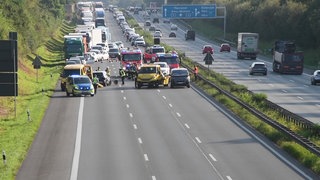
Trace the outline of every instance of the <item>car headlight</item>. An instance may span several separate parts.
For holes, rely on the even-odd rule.
[[[74,87],[75,90],[79,90],[79,88],[76,84]]]

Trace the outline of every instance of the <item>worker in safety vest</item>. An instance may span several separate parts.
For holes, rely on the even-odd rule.
[[[196,82],[198,78],[198,69],[197,65],[194,65],[194,66],[193,72],[194,76]]]
[[[120,68],[122,69],[119,69],[119,73],[122,81],[122,85],[124,85],[124,81],[126,74],[124,70],[125,69]]]
[[[94,91],[95,95],[97,93],[97,89],[99,82],[99,77],[98,79],[97,75],[95,75],[92,81],[94,88],[95,93]]]

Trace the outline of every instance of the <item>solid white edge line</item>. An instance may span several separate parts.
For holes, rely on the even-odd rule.
[[[233,117],[215,103],[212,101],[198,90],[195,88],[193,88],[194,90],[216,108],[237,125],[243,129],[243,130],[249,134],[255,139],[258,141],[266,148],[272,153],[280,159],[297,172],[302,176],[307,179],[313,180],[312,179],[312,177],[308,176],[305,172],[301,170],[295,165],[289,161],[274,149],[247,128],[244,126]]]
[[[74,152],[72,166],[70,180],[77,180],[79,164],[80,155],[81,145],[82,126],[83,117],[84,101],[84,97],[81,97],[80,99],[80,103],[78,115],[77,129],[76,132],[76,138]]]

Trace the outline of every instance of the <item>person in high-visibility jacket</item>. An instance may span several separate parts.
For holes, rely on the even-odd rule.
[[[95,75],[92,81],[94,88],[95,93],[94,91],[95,95],[97,93],[97,89],[99,82],[99,77],[98,79],[97,75]]]
[[[122,83],[122,85],[124,85],[124,81],[126,74],[124,70],[124,69],[121,68],[119,71],[121,77]]]
[[[198,69],[197,65],[194,65],[193,74],[194,74],[195,82],[198,78]]]

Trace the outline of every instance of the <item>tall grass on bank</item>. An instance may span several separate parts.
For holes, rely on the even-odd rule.
[[[1,114],[0,127],[0,144],[1,150],[5,151],[7,161],[6,164],[0,162],[0,179],[15,179],[15,176],[20,167],[37,132],[49,103],[51,96],[54,92],[61,70],[64,65],[63,54],[62,50],[63,36],[66,32],[69,32],[73,29],[67,24],[63,24],[62,28],[53,35],[51,39],[46,42],[36,50],[36,52],[28,55],[27,57],[23,57],[24,60],[19,64],[18,80],[19,86],[19,94],[16,100],[16,117],[14,111],[14,99],[11,97],[0,98],[0,102],[7,107],[6,111]],[[36,55],[39,55],[43,64],[37,73],[35,69],[33,69],[32,63]],[[28,117],[27,111],[31,115]]]

